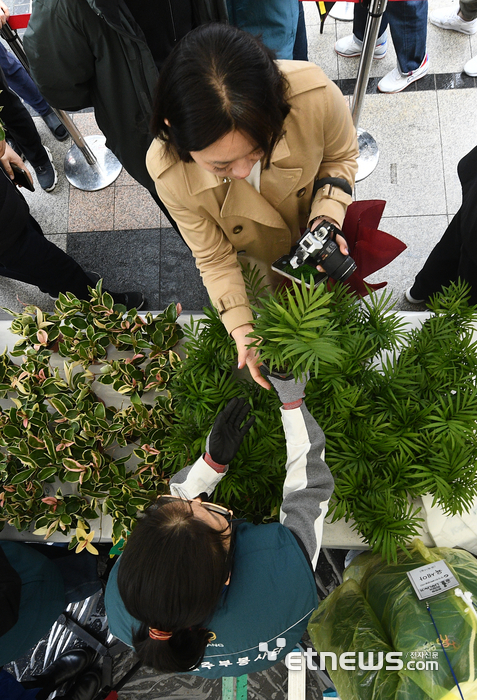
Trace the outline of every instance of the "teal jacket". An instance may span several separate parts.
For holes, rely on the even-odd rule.
[[[10,564],[20,577],[21,585],[20,605],[16,624],[0,637],[0,666],[19,658],[38,642],[50,629],[53,624],[66,607],[63,579],[57,566],[43,555],[23,543],[8,541],[2,541],[0,545]]]
[[[230,583],[224,593],[220,604],[207,626],[216,636],[207,647],[201,666],[190,674],[208,678],[227,676],[237,676],[267,669],[290,652],[302,636],[307,626],[308,620],[318,603],[315,581],[311,568],[296,539],[288,528],[278,523],[257,526],[241,522],[236,525],[235,555]],[[132,629],[139,627],[139,623],[126,611],[117,587],[117,574],[120,558],[109,576],[105,599],[109,628],[112,634],[132,646]],[[259,649],[259,642],[267,643],[269,652],[277,652],[276,660],[268,658],[267,652]],[[277,641],[285,639],[285,646],[281,647]]]
[[[262,2],[255,0],[227,0],[227,6],[230,24],[245,30],[255,36],[261,37],[263,43],[274,51],[278,59],[285,59],[292,60],[298,21],[299,5],[298,0],[267,0]]]
[[[320,549],[323,524],[334,483],[328,467],[324,461],[325,436],[303,402],[298,408],[280,411],[287,444],[286,475],[279,523],[256,525],[240,521],[234,524],[235,548],[230,581],[211,619],[203,622],[215,635],[208,645],[201,666],[190,673],[209,678],[235,676],[267,669],[291,651],[303,634],[310,616],[318,601],[313,571],[316,566]],[[205,492],[209,497],[222,478],[226,478],[227,469],[218,473],[201,458],[193,464],[179,471],[170,481],[171,494],[189,499]],[[117,579],[120,558],[109,576],[105,598],[106,609],[110,632],[132,646],[132,630],[138,628],[139,622],[129,615],[119,594]]]

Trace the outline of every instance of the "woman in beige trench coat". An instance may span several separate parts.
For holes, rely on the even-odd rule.
[[[247,364],[254,379],[269,388],[258,369],[259,359],[254,349],[249,348],[252,317],[239,262],[257,264],[272,287],[279,281],[270,268],[272,262],[288,252],[307,225],[313,229],[324,219],[341,228],[347,207],[351,202],[358,151],[356,134],[347,105],[340,91],[315,64],[296,61],[274,61],[270,51],[249,34],[228,25],[210,24],[191,31],[171,53],[159,79],[153,114],[152,128],[155,138],[148,152],[146,162],[159,196],[169,209],[193,255],[211,299],[218,310],[225,326],[237,344],[239,368]],[[338,235],[337,240],[343,253],[347,252],[346,241]]]

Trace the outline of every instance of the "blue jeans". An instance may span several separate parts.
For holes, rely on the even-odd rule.
[[[30,76],[15,56],[10,52],[0,42],[0,67],[3,71],[7,80],[8,86],[25,102],[33,108],[40,116],[44,116],[50,112],[51,108],[41,94]]]
[[[398,61],[398,67],[403,75],[416,71],[422,63],[426,54],[427,26],[428,4],[427,0],[409,0],[407,1],[394,1],[388,2],[386,10],[383,16],[378,34],[379,38],[383,35],[389,23],[390,30]],[[363,40],[368,11],[359,3],[354,5],[353,33],[358,40]]]

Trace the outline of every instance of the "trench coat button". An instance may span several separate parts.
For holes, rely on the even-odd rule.
[[[242,232],[243,228],[244,227],[240,225],[233,227],[233,234],[238,234]]]
[[[306,188],[302,188],[299,190],[298,191],[296,196],[299,198],[303,197],[304,196],[306,192]]]

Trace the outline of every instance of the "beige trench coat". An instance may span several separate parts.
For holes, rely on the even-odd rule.
[[[146,160],[148,170],[155,183],[158,194],[169,210],[191,250],[212,302],[216,306],[229,333],[239,326],[250,322],[252,317],[239,262],[257,264],[271,286],[275,286],[280,278],[270,268],[271,263],[289,251],[311,219],[320,215],[331,217],[341,225],[347,208],[353,199],[339,188],[324,185],[311,200],[314,181],[326,177],[345,178],[353,187],[358,153],[356,132],[348,108],[340,91],[315,64],[296,61],[280,61],[279,65],[290,83],[289,102],[292,108],[285,122],[286,133],[273,150],[270,168],[261,172],[259,193],[245,180],[229,180],[202,169],[195,162],[184,163],[175,155],[166,153],[163,142],[157,139],[150,146]]]

